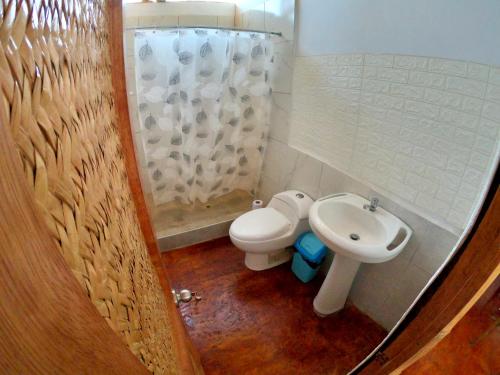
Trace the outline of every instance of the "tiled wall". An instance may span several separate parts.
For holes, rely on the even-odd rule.
[[[281,32],[284,40],[293,40],[294,36],[295,0],[240,0],[236,6],[235,19],[235,26],[240,28],[267,31],[270,32]]]
[[[138,3],[126,4],[124,7],[124,24],[125,28],[160,26],[168,27],[177,26],[199,26],[222,27],[234,27],[235,10],[236,9],[234,4],[219,2],[193,1],[187,2],[177,2],[148,3]]]
[[[451,251],[458,238],[455,234],[451,233],[396,203],[378,191],[330,166],[289,146],[283,141],[286,134],[286,106],[283,106],[281,115],[277,116],[272,126],[278,125],[280,131],[271,135],[263,172],[259,196],[267,202],[277,192],[292,189],[303,191],[315,199],[329,194],[348,191],[366,197],[375,196],[379,197],[381,206],[399,217],[413,229],[414,234],[404,251],[393,260],[380,264],[362,264],[358,272],[349,297],[355,305],[389,330],[396,323],[427,282]],[[329,263],[325,263],[323,271],[327,271]]]
[[[500,123],[500,67],[443,59],[393,55],[330,55],[322,56],[296,57],[294,69],[292,117],[288,144],[341,170],[373,187],[425,217],[457,232],[464,228],[486,176],[490,172],[498,147]]]
[[[291,99],[293,52],[294,0],[249,0],[236,9],[234,4],[210,2],[169,2],[163,3],[129,4],[125,5],[125,26],[124,35],[126,76],[129,108],[133,131],[137,133],[141,131],[138,120],[135,82],[134,33],[137,28],[144,27],[206,26],[221,27],[233,27],[252,28],[264,31],[279,31],[283,33],[283,37],[273,37],[274,45],[274,70],[272,78],[272,87],[274,95],[273,106],[273,117],[280,113],[277,105],[286,105]],[[142,143],[136,142],[136,154],[140,167],[141,173],[146,170],[146,165]],[[151,192],[147,176],[142,176],[143,191],[147,194]],[[235,25],[235,16],[240,24]],[[276,133],[276,128],[271,131]]]

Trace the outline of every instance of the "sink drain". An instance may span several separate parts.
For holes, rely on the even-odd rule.
[[[350,236],[351,239],[355,241],[359,240],[360,238],[360,236],[359,235],[355,233],[351,233]]]

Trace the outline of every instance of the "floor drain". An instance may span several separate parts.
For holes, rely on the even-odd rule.
[[[355,233],[351,233],[353,234],[350,234],[350,238],[355,241],[359,240],[360,238],[361,237],[357,234]]]

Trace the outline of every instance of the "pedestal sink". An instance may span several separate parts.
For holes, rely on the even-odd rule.
[[[379,207],[375,208],[366,198],[350,193],[340,193],[318,199],[311,207],[309,213],[310,226],[314,232],[335,254],[332,264],[322,285],[313,303],[314,309],[319,316],[326,316],[343,308],[355,276],[361,263],[379,263],[387,261],[395,257],[404,249],[412,234],[411,228],[395,216]]]

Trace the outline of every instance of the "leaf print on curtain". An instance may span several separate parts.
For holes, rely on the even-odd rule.
[[[258,182],[267,139],[271,100],[270,78],[273,58],[272,53],[272,42],[267,34],[208,29],[177,29],[173,30],[142,30],[135,33],[136,78],[138,114],[141,127],[140,137],[145,151],[148,178],[151,185],[154,203],[159,204],[175,200],[190,204],[196,200],[203,202],[238,189],[253,192]]]

